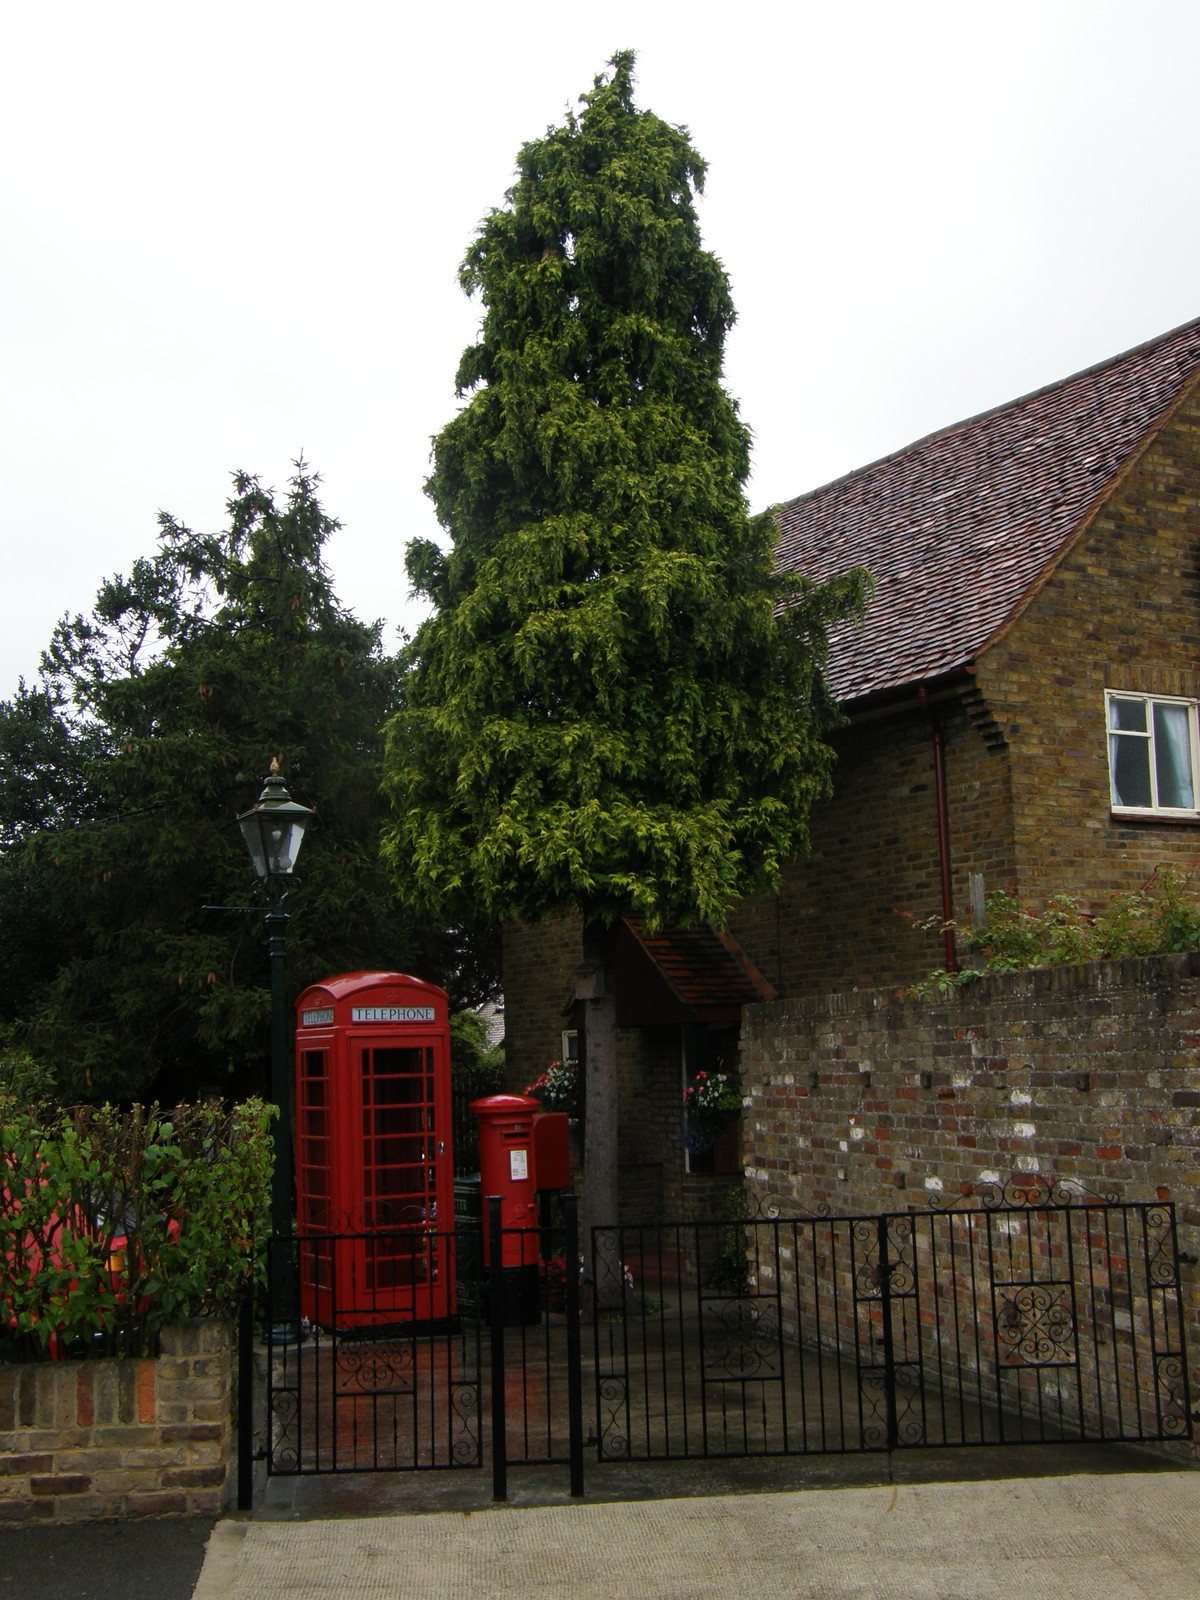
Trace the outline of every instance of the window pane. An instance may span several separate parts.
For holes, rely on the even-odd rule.
[[[381,1047],[374,1050],[374,1071],[379,1075],[419,1075],[421,1071],[421,1050],[416,1047]]]
[[[1146,700],[1112,696],[1109,701],[1110,713],[1110,728],[1134,732],[1147,732],[1146,709]]]
[[[1110,734],[1109,739],[1113,797],[1113,803],[1119,806],[1148,808],[1152,805],[1149,763],[1150,744],[1147,739]]]
[[[1153,707],[1155,756],[1158,806],[1190,810],[1194,804],[1191,770],[1189,712],[1188,707],[1155,702]]]
[[[376,1104],[399,1104],[409,1102],[421,1103],[423,1094],[423,1080],[418,1077],[384,1077],[376,1076],[373,1085],[373,1097]]]

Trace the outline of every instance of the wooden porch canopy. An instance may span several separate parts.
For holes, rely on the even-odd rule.
[[[729,934],[706,923],[692,929],[665,928],[648,935],[639,920],[627,915],[617,925],[614,956],[618,1027],[637,1027],[692,1023],[738,1025],[743,1005],[775,999],[775,990],[757,971]]]

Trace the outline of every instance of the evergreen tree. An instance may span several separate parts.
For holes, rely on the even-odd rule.
[[[378,861],[382,724],[395,705],[397,664],[381,650],[379,625],[360,622],[337,603],[321,555],[336,525],[319,504],[316,480],[300,462],[283,505],[253,477],[238,474],[226,532],[201,536],[164,514],[157,553],[103,586],[90,616],[63,620],[43,661],[42,684],[0,707],[0,911],[8,913],[0,948],[0,1002],[21,1039],[54,1070],[63,1098],[129,1097],[150,1091],[168,1101],[209,1088],[232,1094],[264,1090],[270,1012],[263,926],[252,870],[234,819],[256,801],[273,756],[297,799],[317,809],[289,903],[288,970],[291,990],[340,970],[397,966],[442,980],[463,966],[455,940],[400,912]],[[204,906],[252,907],[245,913],[212,912]]]
[[[632,54],[619,54],[564,125],[523,147],[505,204],[485,218],[461,268],[461,285],[484,306],[480,340],[463,354],[456,381],[464,406],[436,437],[428,491],[452,543],[447,554],[430,541],[409,545],[409,577],[434,607],[410,646],[399,711],[390,723],[386,782],[393,818],[385,846],[400,890],[418,908],[527,920],[569,904],[583,912],[585,959],[606,973],[612,924],[625,911],[654,923],[722,919],[728,904],[805,848],[809,805],[827,790],[832,753],[821,738],[833,715],[822,677],[826,623],[862,599],[860,576],[820,588],[774,576],[772,516],[747,514],[749,435],[721,381],[724,341],[735,316],[725,270],[702,246],[695,207],[705,168],[685,132],[634,106]],[[615,1218],[615,1011],[610,978],[586,1010],[585,1196],[591,1223]]]

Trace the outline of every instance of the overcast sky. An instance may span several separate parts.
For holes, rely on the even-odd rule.
[[[730,274],[739,320],[728,346],[727,382],[755,436],[752,507],[790,498],[940,427],[1099,361],[1200,314],[1200,117],[1196,116],[1200,10],[1197,0],[1018,4],[707,5],[403,4],[207,0],[202,6],[62,1],[7,8],[0,65],[0,521],[5,556],[0,625],[0,697],[32,678],[57,618],[90,606],[99,582],[154,548],[160,508],[203,530],[220,527],[232,471],[243,467],[282,491],[298,453],[323,475],[325,507],[345,525],[327,552],[340,598],[366,619],[385,618],[387,646],[414,617],[402,565],[406,541],[438,531],[423,489],[431,437],[454,412],[453,374],[480,314],[458,289],[455,272],[479,219],[504,197],[519,145],[559,120],[617,48],[638,50],[639,103],[688,128],[710,168],[701,227]]]

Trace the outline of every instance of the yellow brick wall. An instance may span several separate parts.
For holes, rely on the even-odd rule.
[[[1128,476],[1010,633],[980,659],[978,681],[1011,745],[1017,878],[1021,893],[1036,903],[1058,892],[1075,895],[1095,906],[1111,891],[1136,889],[1160,863],[1188,870],[1200,856],[1200,824],[1114,820],[1110,811],[1104,708],[1105,687],[1200,698],[1200,398],[1193,398]]]
[[[779,893],[755,896],[733,907],[727,925],[754,963],[784,997],[911,982],[944,963],[931,714],[943,728],[955,908],[965,917],[968,907],[968,872],[982,870],[989,885],[1009,884],[1014,875],[1007,750],[990,746],[961,698],[935,702],[928,714],[916,707],[841,731],[833,740],[838,753],[834,798],[815,809],[810,825],[811,853],[786,869]]]

